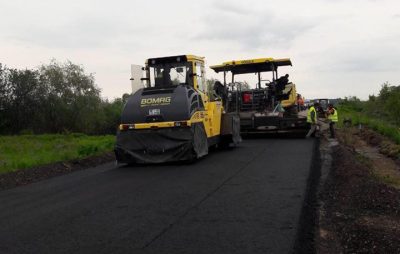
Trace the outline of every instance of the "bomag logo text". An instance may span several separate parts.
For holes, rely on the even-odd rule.
[[[242,64],[247,64],[254,63],[254,60],[243,60],[239,62]]]
[[[142,107],[146,106],[163,105],[167,105],[171,103],[171,97],[160,97],[156,98],[147,98],[141,99],[141,105]]]

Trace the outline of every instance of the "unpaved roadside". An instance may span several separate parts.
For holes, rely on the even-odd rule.
[[[370,137],[375,135],[368,132],[369,139],[362,133],[353,129],[339,133],[339,145],[331,147],[332,165],[328,176],[319,192],[319,226],[316,232],[316,253],[400,253],[400,191],[396,185],[396,178],[400,170],[396,161],[386,155],[382,154],[382,141],[380,136]]]

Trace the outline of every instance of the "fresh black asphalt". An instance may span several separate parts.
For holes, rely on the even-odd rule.
[[[192,164],[157,165],[128,167],[117,167],[112,163],[35,183],[30,185],[7,190],[0,192],[0,253],[267,253],[292,253],[299,228],[299,222],[312,162],[314,140],[298,139],[248,139],[234,149],[213,151],[206,157]]]

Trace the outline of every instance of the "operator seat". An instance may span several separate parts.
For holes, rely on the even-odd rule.
[[[227,97],[227,90],[223,84],[221,82],[217,81],[214,83],[213,90],[215,95],[217,95],[214,97],[218,97],[222,99],[222,101],[226,101],[225,100]]]

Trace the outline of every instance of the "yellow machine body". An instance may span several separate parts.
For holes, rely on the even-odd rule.
[[[128,100],[123,111],[117,136],[116,155],[118,161],[125,162],[131,161],[136,162],[156,163],[170,161],[184,160],[202,157],[208,153],[208,147],[219,144],[220,142],[225,141],[227,136],[232,136],[232,129],[236,130],[238,138],[235,140],[240,140],[240,121],[231,114],[226,114],[221,98],[209,98],[207,89],[204,62],[204,57],[189,55],[176,56],[148,59],[144,68],[145,74],[146,87],[135,92]],[[238,126],[233,128],[233,124]]]

